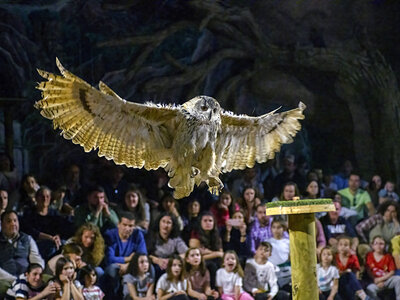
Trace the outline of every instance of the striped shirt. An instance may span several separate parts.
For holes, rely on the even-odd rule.
[[[5,299],[9,300],[13,300],[17,298],[28,299],[33,297],[40,293],[47,286],[43,285],[39,286],[41,287],[35,288],[31,287],[28,282],[25,274],[20,274],[17,278],[12,284],[12,285],[7,291]]]

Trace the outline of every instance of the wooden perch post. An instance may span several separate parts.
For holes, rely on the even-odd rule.
[[[282,201],[267,203],[266,215],[278,215],[287,214],[289,218],[290,257],[291,265],[292,289],[292,299],[297,300],[318,300],[319,296],[316,272],[316,263],[317,265],[316,250],[315,217],[314,212],[332,211],[336,210],[331,199],[302,199],[304,200]]]

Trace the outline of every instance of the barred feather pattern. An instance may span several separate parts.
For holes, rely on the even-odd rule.
[[[150,169],[165,168],[170,178],[169,185],[175,190],[174,197],[178,199],[189,195],[195,186],[205,181],[212,192],[216,192],[223,186],[219,176],[223,172],[254,166],[255,162],[263,163],[272,158],[283,144],[292,142],[296,133],[301,127],[299,120],[305,119],[303,113],[305,106],[301,101],[298,108],[280,113],[273,112],[257,117],[252,117],[223,111],[215,99],[205,96],[198,96],[181,105],[162,105],[149,102],[144,104],[126,101],[120,97],[103,82],[99,82],[99,90],[93,87],[83,80],[66,70],[57,59],[56,62],[61,76],[38,69],[39,74],[47,80],[38,84],[37,88],[42,91],[42,99],[35,103],[35,107],[40,110],[41,115],[53,121],[54,129],[61,129],[61,136],[83,147],[85,152],[98,149],[98,155],[113,160],[117,164],[124,164],[129,167]]]

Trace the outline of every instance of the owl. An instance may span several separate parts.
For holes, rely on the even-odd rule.
[[[55,59],[62,76],[40,70],[39,74],[48,81],[39,82],[37,88],[42,91],[42,99],[35,103],[35,107],[40,110],[41,115],[53,121],[54,129],[60,128],[62,136],[83,147],[85,152],[98,149],[98,155],[116,163],[135,168],[144,168],[148,170],[163,168],[167,171],[169,178],[169,186],[174,189],[174,197],[178,199],[188,196],[193,190],[195,185],[205,182],[212,193],[217,193],[223,186],[219,174],[254,166],[255,162],[262,163],[273,158],[283,143],[293,142],[293,137],[301,127],[299,120],[304,119],[303,111],[306,106],[300,102],[298,108],[280,113],[274,111],[258,117],[239,115],[223,110],[214,98],[206,96],[198,96],[180,105],[165,105],[149,103],[141,104],[128,101],[121,98],[103,82],[99,82],[99,90],[93,87],[64,68],[58,59]]]

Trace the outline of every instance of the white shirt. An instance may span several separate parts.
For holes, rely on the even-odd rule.
[[[329,266],[326,270],[319,264],[317,264],[317,273],[318,285],[321,291],[325,292],[331,290],[332,286],[333,286],[334,280],[339,278],[339,274],[338,269],[334,266]]]
[[[235,293],[235,286],[240,286],[240,293],[244,292],[243,291],[242,286],[242,279],[239,275],[238,273],[232,272],[228,272],[223,268],[219,268],[216,274],[216,286],[222,288],[223,294],[232,295],[236,294]]]
[[[268,259],[273,265],[277,266],[286,262],[289,260],[289,239],[283,238],[279,240],[272,238],[271,238],[267,240],[272,246],[272,251],[271,255]]]
[[[182,281],[174,282],[167,280],[167,275],[165,272],[159,279],[157,283],[156,290],[161,289],[166,293],[174,293],[178,291],[183,291],[187,292],[187,280],[185,279]]]
[[[250,292],[253,292],[259,289],[269,293],[272,298],[277,294],[278,290],[277,278],[275,272],[275,268],[273,264],[269,261],[264,264],[258,264],[253,257],[252,259],[247,260],[245,268],[244,285],[245,289]]]

